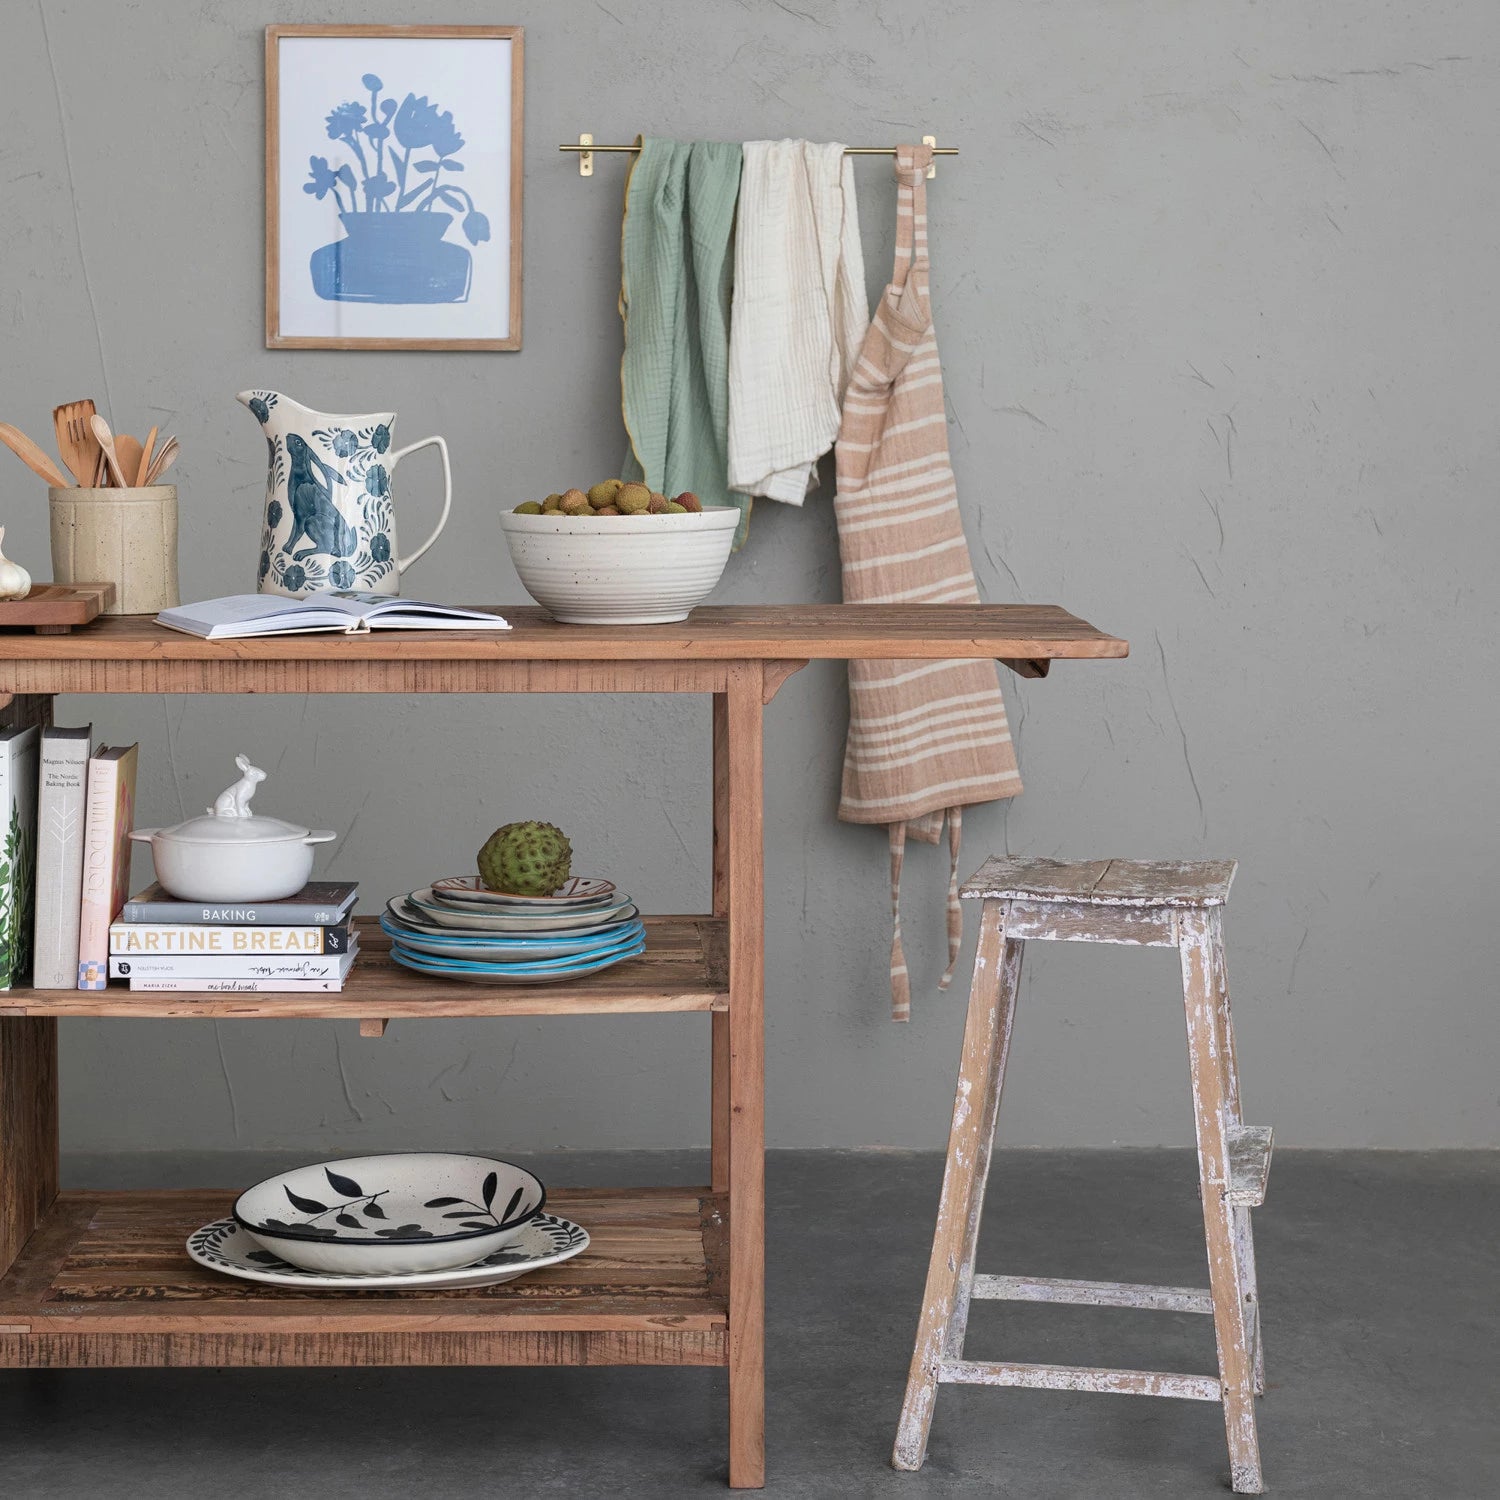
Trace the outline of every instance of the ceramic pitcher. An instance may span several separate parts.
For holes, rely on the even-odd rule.
[[[299,597],[321,590],[358,591],[397,595],[402,573],[431,547],[447,521],[451,503],[451,475],[445,439],[434,435],[399,449],[391,448],[395,413],[340,415],[314,411],[278,392],[249,389],[237,397],[259,421],[268,443],[268,470],[264,522],[257,574],[257,592]],[[436,446],[442,458],[444,494],[438,525],[424,543],[407,557],[399,557],[391,477],[401,458],[426,446]]]

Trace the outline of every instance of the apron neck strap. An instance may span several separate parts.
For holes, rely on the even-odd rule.
[[[924,145],[897,145],[895,171],[898,182],[898,211],[893,284],[899,288],[905,285],[908,269],[915,269],[921,284],[925,285],[928,266],[925,175],[932,158],[932,147]]]

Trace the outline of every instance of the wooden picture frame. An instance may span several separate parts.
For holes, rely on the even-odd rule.
[[[278,349],[517,351],[522,348],[523,30],[521,26],[275,24],[265,32],[265,344]],[[486,111],[492,78],[499,109]]]

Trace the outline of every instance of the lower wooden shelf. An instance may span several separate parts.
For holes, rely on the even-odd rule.
[[[555,1190],[548,1207],[582,1224],[591,1234],[590,1248],[572,1260],[496,1287],[441,1291],[314,1293],[234,1280],[200,1267],[187,1256],[183,1243],[195,1228],[227,1213],[235,1195],[224,1191],[71,1192],[60,1195],[0,1284],[0,1367],[503,1365],[719,1365],[727,1362],[726,1200],[705,1190],[674,1188]]]

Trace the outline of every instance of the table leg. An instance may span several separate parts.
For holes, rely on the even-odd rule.
[[[758,1488],[764,1485],[764,1221],[765,1207],[764,1150],[763,671],[759,661],[731,665],[727,698],[729,936],[728,1091],[729,1297],[728,1326],[729,1400],[729,1483],[735,1488]]]
[[[728,693],[712,694],[712,804],[713,810],[712,911],[715,916],[726,917],[729,910],[729,824]],[[728,1139],[729,1105],[728,1070],[730,1050],[729,1014],[717,1011],[711,1015],[711,1186],[714,1193],[727,1193],[729,1178]]]
[[[9,1268],[59,1192],[59,1153],[57,1023],[53,1018],[0,1016],[0,1275]],[[53,699],[48,695],[0,695],[0,726],[11,728],[51,724]]]
[[[9,1268],[56,1197],[59,1189],[57,1026],[55,1018],[0,1017],[0,1275]]]

